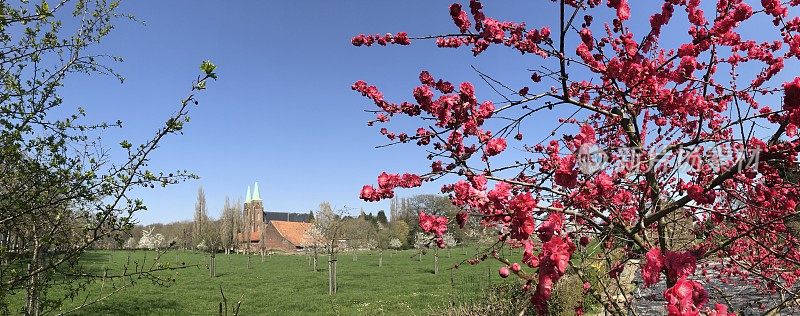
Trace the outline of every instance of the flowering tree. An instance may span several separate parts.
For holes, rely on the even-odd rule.
[[[394,251],[396,251],[402,247],[402,242],[397,238],[392,238],[389,242],[389,247],[396,250]]]
[[[352,39],[353,46],[408,45],[414,40],[434,40],[439,48],[469,48],[476,57],[493,45],[531,55],[530,86],[512,87],[480,72],[481,78],[504,98],[502,102],[481,101],[470,81],[456,85],[422,70],[411,102],[390,102],[376,87],[359,80],[351,87],[376,104],[371,125],[380,125],[380,131],[392,144],[411,143],[425,148],[430,167],[422,172],[398,174],[381,172],[376,185],[363,186],[360,197],[368,202],[392,198],[396,188],[420,187],[423,182],[451,180],[440,187],[461,210],[454,220],[463,225],[469,217],[476,217],[484,227],[498,227],[499,241],[522,246],[525,269],[494,251],[470,263],[493,257],[509,266],[502,269],[522,279],[538,314],[545,314],[555,283],[571,268],[585,281],[585,293],[602,302],[610,313],[625,314],[629,297],[621,303],[603,294],[602,286],[590,283],[585,272],[591,258],[600,258],[613,280],[631,260],[644,258],[641,272],[646,287],[666,279],[666,310],[671,315],[728,315],[728,306],[709,304],[705,287],[697,280],[703,275],[724,279],[741,279],[759,290],[780,292],[787,299],[770,307],[773,313],[785,308],[796,296],[793,286],[800,270],[798,236],[787,231],[786,224],[797,214],[798,185],[784,175],[794,169],[800,142],[796,134],[800,119],[800,80],[784,72],[800,58],[800,17],[789,17],[789,7],[800,6],[800,1],[763,0],[753,5],[741,0],[665,0],[648,13],[650,3],[621,0],[562,0],[541,4],[543,10],[553,10],[559,22],[552,26],[503,20],[486,15],[481,1],[471,0],[467,8],[456,2],[448,11],[458,31],[436,36],[412,37],[403,32],[384,35],[358,35]],[[687,246],[676,246],[667,236],[671,221],[689,221],[698,239]],[[450,219],[420,212],[420,228],[435,235],[440,246]],[[390,130],[390,122],[401,115],[418,119],[419,127],[411,131]],[[524,135],[532,121],[553,131],[548,135]],[[661,39],[661,33],[686,34],[684,43]],[[631,15],[648,15],[648,25],[630,23]],[[601,245],[602,251],[589,257],[587,245]],[[740,32],[749,27],[759,27],[758,34]]]
[[[159,233],[153,234],[154,227],[152,227],[148,230],[144,230],[143,235],[140,239],[138,243],[138,248],[142,249],[157,250],[164,244],[164,238],[163,234]]]
[[[425,234],[421,232],[418,232],[415,234],[413,246],[414,249],[418,249],[418,257],[419,261],[422,261],[422,255],[424,251],[430,243],[430,238]]]
[[[134,249],[137,247],[137,243],[135,238],[133,237],[131,237],[127,239],[123,246],[123,249]]]
[[[456,246],[458,243],[454,235],[450,233],[448,233],[444,235],[443,234],[442,238],[444,245],[444,247],[448,249],[448,257],[451,257],[452,253],[452,248]]]

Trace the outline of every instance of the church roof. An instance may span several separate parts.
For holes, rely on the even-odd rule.
[[[245,203],[247,203],[251,202],[252,198],[251,197],[251,190],[250,186],[248,186],[246,196]]]
[[[280,235],[295,246],[300,246],[304,245],[306,237],[305,236],[306,232],[313,226],[309,223],[299,222],[293,222],[273,220],[269,223],[274,226]]]
[[[268,222],[274,220],[280,221],[299,222],[306,222],[309,215],[306,213],[298,213],[282,212],[268,211],[264,211],[264,222]]]

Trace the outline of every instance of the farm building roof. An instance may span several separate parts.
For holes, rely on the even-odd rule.
[[[269,222],[274,226],[281,236],[290,242],[295,245],[301,245],[304,243],[306,231],[312,227],[312,224],[308,223],[300,222],[293,222],[285,221],[273,220]]]

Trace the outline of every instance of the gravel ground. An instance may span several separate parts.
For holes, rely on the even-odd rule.
[[[708,291],[709,297],[708,307],[712,307],[717,303],[727,304],[726,302],[730,302],[729,307],[742,315],[748,316],[753,315],[761,315],[766,311],[759,308],[762,304],[768,308],[777,305],[781,300],[777,294],[771,295],[758,292],[750,286],[745,285],[741,283],[732,284],[724,283],[715,278],[711,277],[709,281],[698,280],[705,288]],[[648,288],[641,288],[634,294],[636,301],[633,307],[638,315],[665,315],[665,301],[663,297],[663,293],[667,287],[663,278],[661,282]],[[800,315],[800,308],[796,307],[791,307],[783,311],[780,315]]]

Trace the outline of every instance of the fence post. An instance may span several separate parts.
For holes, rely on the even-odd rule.
[[[333,277],[332,279],[333,274],[332,265],[333,267],[333,262],[330,258],[329,260],[329,270],[328,268],[329,274],[329,295],[332,295],[333,293]]]
[[[335,258],[333,261],[333,272],[334,270],[333,277],[333,292],[336,293],[338,289],[337,278],[337,261]]]

